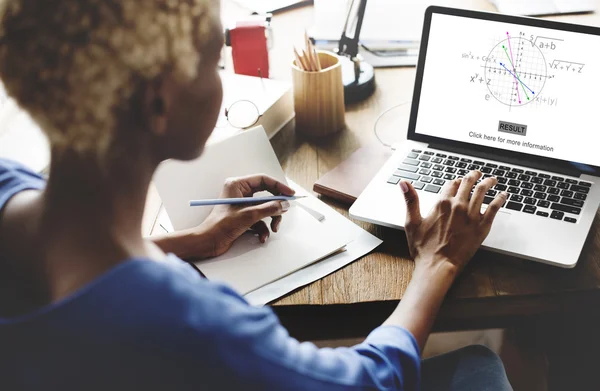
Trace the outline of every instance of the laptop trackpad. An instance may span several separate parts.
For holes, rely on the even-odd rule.
[[[490,233],[484,242],[485,245],[490,247],[501,248],[505,247],[507,243],[514,242],[514,235],[511,235],[511,227],[510,225],[511,213],[503,210],[500,210],[497,214],[492,225]],[[513,232],[515,227],[512,227]]]

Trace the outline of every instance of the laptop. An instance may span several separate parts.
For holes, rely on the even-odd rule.
[[[426,11],[406,142],[400,144],[350,209],[350,215],[358,219],[402,230],[407,212],[398,182],[403,179],[410,181],[419,193],[421,213],[425,217],[434,206],[445,183],[477,169],[486,176],[496,176],[499,182],[485,197],[482,213],[499,191],[508,191],[509,198],[496,217],[490,233],[482,245],[484,249],[570,269],[576,265],[600,202],[600,136],[598,132],[597,114],[600,109],[600,95],[596,89],[600,84],[600,52],[592,48],[600,48],[600,29],[537,19],[430,6]]]

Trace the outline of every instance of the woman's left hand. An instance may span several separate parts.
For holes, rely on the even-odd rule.
[[[235,240],[250,229],[256,232],[262,244],[270,237],[270,231],[277,232],[280,226],[283,214],[289,209],[290,205],[288,201],[272,201],[267,203],[239,205],[218,205],[214,207],[210,214],[200,226],[189,230],[180,231],[152,239],[164,252],[171,252],[182,258],[207,258],[221,255],[231,248]],[[220,198],[231,198],[252,197],[256,192],[267,191],[275,195],[293,195],[295,191],[283,183],[267,175],[258,174],[244,177],[226,179]],[[270,229],[262,219],[271,217]]]

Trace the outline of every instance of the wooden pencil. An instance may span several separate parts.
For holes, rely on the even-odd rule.
[[[304,67],[304,66],[296,49],[295,47],[293,50],[294,52],[295,60],[297,67],[302,68],[300,69],[305,70]]]
[[[319,57],[316,48],[312,42],[308,37],[308,36],[305,31],[305,33],[306,39],[309,46],[309,49],[312,55],[313,61],[314,59],[315,70],[317,71],[321,71],[321,66]]]
[[[304,58],[308,68],[307,70],[310,71],[314,71],[312,64],[312,60],[309,54],[303,49],[302,51],[303,57]]]
[[[312,71],[317,71],[317,68],[316,59],[313,55],[312,45],[307,33],[306,29],[304,33],[304,34],[306,49],[306,53],[307,53],[310,60]]]
[[[313,53],[316,61],[317,71],[321,71],[322,69],[320,62],[320,60],[317,51],[313,44]]]
[[[298,66],[304,70],[304,71],[308,71],[308,69],[304,59],[297,51],[295,47],[294,49],[294,52],[296,57],[299,62]]]

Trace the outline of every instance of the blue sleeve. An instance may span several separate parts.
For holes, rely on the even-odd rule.
[[[5,205],[11,197],[20,192],[25,190],[36,189],[36,190],[43,189],[45,185],[45,181],[43,177],[16,162],[9,160],[0,158],[0,213]]]
[[[222,286],[218,299],[212,301],[211,317],[218,317],[211,334],[217,336],[212,349],[215,359],[232,371],[232,378],[243,377],[248,389],[327,390],[419,390],[420,362],[420,352],[414,337],[405,329],[393,326],[383,326],[376,329],[361,344],[348,348],[318,348],[310,342],[301,343],[290,336],[271,309],[252,307],[233,290]],[[236,383],[228,386],[240,386]]]

